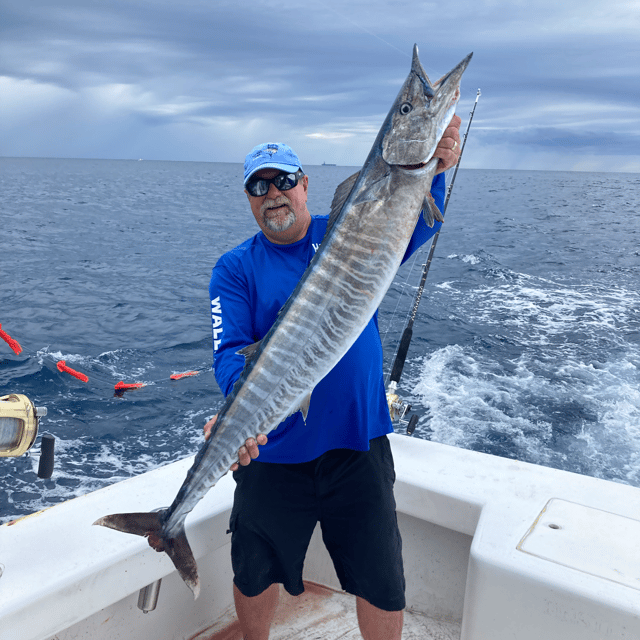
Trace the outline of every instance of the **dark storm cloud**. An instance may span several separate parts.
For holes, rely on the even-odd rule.
[[[588,1],[522,3],[460,0],[444,6],[423,2],[314,0],[296,6],[276,0],[217,2],[190,0],[178,3],[161,0],[119,0],[103,3],[75,0],[17,2],[5,0],[0,28],[0,150],[3,155],[44,155],[241,161],[246,149],[265,139],[280,138],[302,147],[308,162],[361,163],[388,108],[409,68],[411,47],[417,41],[423,64],[434,81],[472,50],[475,56],[463,79],[462,96],[458,112],[465,118],[480,86],[483,94],[474,123],[475,143],[464,160],[472,166],[581,168],[586,165],[610,167],[612,156],[623,170],[640,170],[640,156],[637,149],[640,93],[636,79],[640,53],[637,12],[624,0],[602,3]]]
[[[549,127],[536,127],[526,131],[513,133],[511,139],[513,144],[560,149],[583,150],[596,148],[607,149],[608,153],[616,155],[632,155],[640,150],[640,136],[636,135],[618,134],[611,132],[607,133],[582,131],[578,132]]]

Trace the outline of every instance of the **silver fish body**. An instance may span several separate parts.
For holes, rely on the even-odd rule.
[[[184,522],[189,512],[237,459],[238,450],[248,438],[269,433],[288,416],[301,409],[305,417],[313,388],[340,361],[375,313],[396,274],[422,209],[428,224],[442,217],[429,194],[438,161],[432,154],[453,116],[459,95],[459,83],[471,55],[433,86],[421,65],[414,46],[412,68],[384,122],[362,170],[337,187],[326,235],[322,244],[268,334],[260,342],[242,350],[246,358],[245,369],[221,408],[210,438],[204,443],[172,505],[161,513],[111,515],[97,520],[97,524],[148,537],[152,547],[167,552],[196,597],[199,589],[196,565],[184,533]]]

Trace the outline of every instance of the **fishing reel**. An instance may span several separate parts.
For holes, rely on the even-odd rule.
[[[18,457],[29,451],[33,445],[37,436],[40,418],[47,415],[47,409],[42,407],[35,407],[31,401],[23,394],[11,394],[0,397],[0,457]],[[42,439],[38,477],[46,479],[51,477],[54,463],[54,437],[49,434],[43,434]]]
[[[412,435],[418,422],[418,415],[414,414],[407,420],[405,420],[405,415],[411,411],[411,405],[402,400],[396,392],[397,382],[391,381],[388,386],[386,394],[387,402],[392,422],[398,421],[401,425],[407,424],[407,434]]]

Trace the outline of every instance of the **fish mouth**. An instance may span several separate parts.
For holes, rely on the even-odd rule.
[[[418,170],[423,168],[426,167],[427,163],[426,162],[422,162],[417,164],[403,165],[396,165],[402,169],[412,171]]]

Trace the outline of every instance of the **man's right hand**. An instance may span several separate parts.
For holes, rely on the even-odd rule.
[[[249,464],[251,460],[257,458],[259,454],[259,450],[258,445],[263,445],[267,443],[268,440],[265,434],[261,434],[257,436],[257,441],[253,438],[248,438],[243,446],[238,450],[238,462],[234,463],[230,468],[231,471],[236,471],[239,467],[239,465],[245,466]],[[215,423],[217,418],[217,414],[205,424],[203,429],[206,441],[210,437],[212,428]]]

